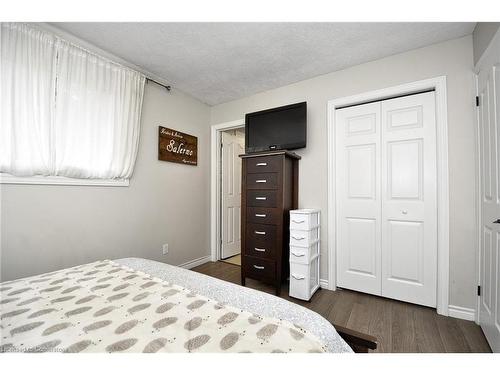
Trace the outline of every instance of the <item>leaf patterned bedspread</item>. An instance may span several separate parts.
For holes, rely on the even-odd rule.
[[[0,284],[1,297],[0,352],[199,352],[325,352],[325,347],[317,337],[298,326],[282,320],[255,315],[194,293],[187,289],[139,271],[105,260],[28,278],[11,281]]]

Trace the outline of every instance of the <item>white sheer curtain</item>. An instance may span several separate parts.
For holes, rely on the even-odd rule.
[[[0,171],[19,176],[48,175],[52,173],[51,140],[51,128],[54,106],[54,78],[56,62],[56,40],[52,35],[33,29],[21,24],[2,23],[0,29],[0,43],[1,47],[0,58]]]
[[[69,177],[84,178],[127,178],[131,176],[138,149],[140,117],[145,79],[141,74],[125,68],[68,43],[62,41],[58,53],[56,114],[54,127],[55,141],[55,174]]]
[[[32,29],[28,26],[13,24],[2,26],[2,116],[0,148],[0,171],[19,176],[47,175],[86,179],[128,179],[132,174],[137,154],[140,129],[140,119],[145,79],[142,74],[105,59],[59,38]],[[4,85],[4,75],[7,79],[8,85]]]

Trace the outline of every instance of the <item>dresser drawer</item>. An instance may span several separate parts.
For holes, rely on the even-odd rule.
[[[278,189],[278,173],[249,173],[246,177],[246,185],[247,189]]]
[[[247,223],[266,224],[279,225],[282,219],[283,213],[282,211],[276,208],[254,207],[247,207],[246,212],[246,219]]]
[[[260,258],[275,260],[276,250],[275,244],[268,243],[266,244],[260,244],[252,243],[252,241],[248,241],[246,247],[244,251],[244,255]]]
[[[257,258],[249,256],[244,256],[243,262],[244,272],[246,276],[254,279],[273,282],[276,278],[276,264],[274,261]]]
[[[256,247],[268,249],[274,249],[276,245],[276,231],[277,227],[273,225],[265,225],[249,223],[246,226],[246,237],[245,239],[247,247]]]
[[[279,172],[281,170],[282,162],[283,161],[281,156],[262,156],[258,157],[246,158],[246,167],[247,173],[275,172]]]
[[[277,203],[278,199],[277,200],[278,192],[275,190],[247,190],[247,201],[246,203],[247,207],[277,207]]]

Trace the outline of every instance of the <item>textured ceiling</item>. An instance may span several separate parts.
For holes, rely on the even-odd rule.
[[[83,39],[166,80],[173,86],[210,105],[222,103],[358,64],[428,45],[471,34],[475,23],[53,23],[52,25]]]

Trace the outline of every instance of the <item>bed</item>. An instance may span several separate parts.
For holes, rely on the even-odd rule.
[[[1,283],[1,331],[0,352],[291,352],[322,352],[339,353],[364,352],[376,348],[376,338],[341,327],[335,327],[315,312],[280,298],[174,266],[139,258],[125,258],[112,261],[104,260],[27,278]]]

